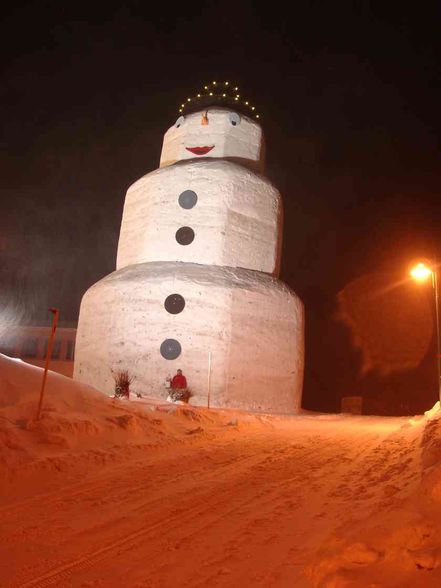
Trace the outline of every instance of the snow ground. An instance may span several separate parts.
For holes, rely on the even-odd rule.
[[[441,412],[437,408],[415,419],[304,414],[294,417],[254,415],[241,412],[116,401],[60,375],[50,373],[43,417],[37,424],[34,420],[42,369],[0,355],[0,479],[2,500],[0,507],[0,586],[6,588],[71,587],[130,588],[259,586],[332,588],[363,587],[437,587],[441,586]]]

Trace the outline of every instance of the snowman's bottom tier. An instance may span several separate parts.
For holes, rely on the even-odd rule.
[[[166,379],[182,369],[191,392],[190,404],[207,406],[209,388],[211,406],[281,413],[296,413],[300,409],[303,377],[304,349],[304,310],[301,300],[282,282],[264,273],[244,269],[169,262],[157,262],[133,265],[110,274],[88,290],[82,299],[76,346],[74,377],[111,395],[114,389],[113,372],[126,369],[134,379],[130,389],[145,396],[167,398]]]

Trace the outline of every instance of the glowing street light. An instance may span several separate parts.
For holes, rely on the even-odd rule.
[[[418,281],[424,281],[433,275],[432,269],[427,264],[423,262],[419,262],[410,270],[410,274],[412,278]]]
[[[441,343],[439,317],[439,304],[438,281],[437,266],[436,262],[425,262],[421,261],[412,267],[409,273],[413,279],[419,282],[424,282],[431,277],[435,303],[436,328],[437,342],[437,354],[436,358],[438,378],[438,388],[439,398],[441,402]]]

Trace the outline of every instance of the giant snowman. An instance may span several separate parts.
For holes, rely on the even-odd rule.
[[[282,205],[279,191],[260,173],[263,169],[264,145],[262,130],[255,109],[228,88],[228,84],[212,83],[201,93],[181,106],[181,115],[164,136],[159,169],[147,174],[132,185],[126,195],[118,247],[116,271],[92,286],[82,298],[77,338],[74,377],[105,392],[113,391],[113,371],[126,368],[134,378],[132,389],[146,396],[165,398],[168,392],[164,384],[178,369],[182,369],[191,391],[190,404],[210,406],[279,413],[297,413],[301,404],[304,356],[304,314],[302,301],[278,278],[282,227]]]

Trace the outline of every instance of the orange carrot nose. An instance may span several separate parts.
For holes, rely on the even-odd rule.
[[[207,112],[206,112],[202,114],[201,126],[202,125],[208,125],[209,123],[208,119]]]

